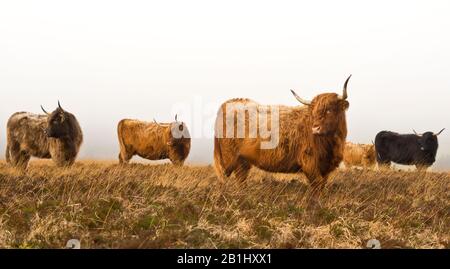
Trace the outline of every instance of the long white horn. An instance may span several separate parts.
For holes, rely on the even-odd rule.
[[[58,106],[60,110],[64,111],[64,110],[60,104],[60,102],[58,99]]]
[[[49,113],[44,109],[42,105],[41,104],[41,108],[43,112],[47,115],[50,115],[50,113]]]
[[[291,89],[291,91],[295,98],[301,103],[305,105],[311,105],[311,101],[306,100],[297,95],[295,91]]]
[[[341,98],[339,99],[346,100],[348,97],[347,89],[349,81],[352,76],[351,74],[347,79],[344,85],[343,91],[343,95],[338,97]]]
[[[446,129],[444,127],[441,131],[436,134],[433,135],[438,136]]]

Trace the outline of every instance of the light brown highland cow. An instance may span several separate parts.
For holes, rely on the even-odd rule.
[[[118,134],[120,149],[119,159],[120,163],[128,163],[135,154],[145,159],[152,160],[160,160],[169,159],[174,165],[183,165],[190,152],[191,142],[189,131],[185,123],[176,121],[171,123],[144,122],[136,120],[124,119],[118,123]]]
[[[233,99],[224,103],[219,111],[215,127],[215,138],[214,157],[216,172],[221,180],[234,174],[240,180],[245,180],[253,166],[269,172],[292,173],[304,173],[313,187],[319,190],[325,186],[329,174],[339,166],[342,161],[347,132],[346,117],[346,110],[350,107],[347,98],[347,86],[351,75],[345,83],[342,96],[335,93],[326,93],[318,95],[311,101],[307,101],[301,98],[293,91],[292,92],[299,102],[305,105],[296,107],[280,106],[264,106],[248,99]],[[268,117],[273,119],[267,122],[268,129],[272,129],[270,137],[261,135],[260,130],[256,133],[252,130],[261,120]],[[269,140],[273,140],[276,135],[278,142],[274,148],[264,148],[263,144]],[[241,126],[245,126],[245,132],[238,131]],[[279,132],[274,132],[273,127],[277,128]],[[279,117],[272,117],[275,112]]]
[[[376,157],[375,146],[372,144],[354,144],[350,142],[347,142],[344,151],[344,157],[343,161],[346,168],[359,167],[371,169],[375,168],[376,162]]]

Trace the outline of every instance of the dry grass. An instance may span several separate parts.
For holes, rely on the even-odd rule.
[[[218,183],[211,166],[176,168],[170,165],[153,166],[136,164],[124,167],[104,162],[82,162],[69,169],[59,169],[46,162],[34,162],[27,172],[19,172],[0,162],[0,248],[63,248],[68,239],[75,238],[80,239],[84,248],[363,248],[369,239],[378,238],[385,248],[450,248],[450,175],[446,173],[436,173],[352,171],[336,172],[328,189],[320,199],[320,203],[315,205],[306,199],[308,187],[303,179],[293,175],[277,175],[253,171],[251,180],[242,185],[232,181],[222,184]]]

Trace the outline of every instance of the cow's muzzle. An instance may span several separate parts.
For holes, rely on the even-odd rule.
[[[316,127],[312,127],[312,133],[315,135],[320,135],[321,133],[322,128],[319,126],[314,126]]]

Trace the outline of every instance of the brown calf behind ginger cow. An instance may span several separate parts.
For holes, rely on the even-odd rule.
[[[375,146],[372,144],[355,144],[348,141],[345,146],[344,153],[343,161],[346,168],[360,167],[365,168],[371,169],[375,168],[376,162],[376,157]]]
[[[71,166],[75,161],[83,141],[83,136],[81,128],[75,116],[64,110],[58,102],[58,107],[53,113],[48,113],[42,108],[46,115],[38,115],[26,112],[19,112],[12,115],[9,119],[7,125],[7,138],[6,161],[15,167],[25,169],[31,157],[48,159],[52,159],[57,166]]]
[[[146,122],[135,120],[125,119],[119,122],[118,127],[118,134],[120,149],[119,159],[120,163],[128,163],[135,154],[145,159],[152,160],[160,160],[169,159],[174,165],[183,165],[190,152],[191,142],[189,131],[185,123],[177,121],[177,117],[175,117],[175,122],[169,123]]]
[[[292,91],[297,100],[305,106],[292,107],[286,106],[264,106],[248,99],[233,99],[226,102],[222,105],[217,117],[215,128],[214,161],[217,175],[221,180],[234,174],[241,181],[246,180],[250,169],[254,166],[266,171],[284,173],[303,173],[308,179],[313,189],[321,190],[326,184],[329,174],[339,166],[343,158],[343,152],[347,134],[346,111],[349,107],[347,99],[347,86],[351,76],[344,83],[343,96],[335,93],[326,93],[318,95],[311,101],[304,100]],[[269,118],[266,128],[278,127],[278,132],[262,136],[260,132],[252,132],[249,127],[255,126],[264,118]],[[278,143],[274,148],[263,147],[267,140],[272,139],[275,134]],[[240,129],[243,125],[246,130],[238,135]]]

